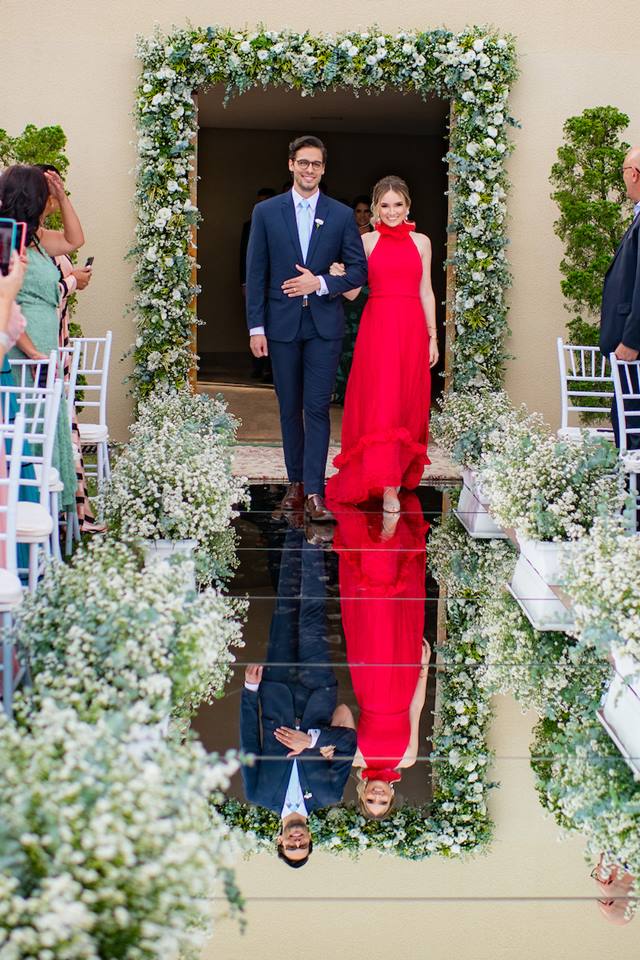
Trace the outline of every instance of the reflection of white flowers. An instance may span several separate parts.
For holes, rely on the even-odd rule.
[[[138,334],[134,353],[136,389],[144,396],[160,381],[186,383],[192,362],[191,331],[194,319],[188,305],[197,289],[192,280],[191,231],[200,214],[190,201],[188,175],[193,159],[197,119],[191,91],[215,83],[227,84],[227,98],[257,85],[278,84],[307,96],[340,84],[366,93],[390,86],[445,94],[456,101],[456,123],[452,130],[448,159],[456,184],[451,225],[457,236],[455,259],[457,289],[464,295],[456,302],[453,376],[456,388],[477,384],[496,387],[501,382],[504,358],[502,339],[506,326],[506,290],[510,282],[505,247],[505,219],[502,201],[493,195],[469,205],[470,183],[477,179],[507,185],[504,161],[511,148],[504,127],[513,122],[508,113],[509,87],[516,73],[513,43],[491,31],[473,27],[456,34],[442,29],[424,33],[402,31],[388,36],[374,29],[340,34],[336,37],[315,37],[290,31],[239,31],[184,28],[166,37],[159,32],[137,42],[142,69],[136,100],[138,131],[138,222],[135,248]],[[481,245],[492,261],[481,282],[468,264],[468,255]],[[158,350],[166,360],[150,369],[146,358]],[[185,291],[182,297],[167,305],[167,292],[179,287]],[[465,310],[463,301],[476,299],[476,307]],[[154,246],[158,252],[151,260],[147,251]],[[159,211],[170,208],[169,218]]]

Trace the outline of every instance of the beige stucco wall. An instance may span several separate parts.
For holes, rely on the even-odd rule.
[[[293,0],[236,0],[232,7],[220,0],[114,0],[79,4],[63,0],[48,5],[35,0],[4,0],[0,6],[4,87],[1,125],[15,134],[29,121],[41,125],[59,121],[69,136],[70,187],[86,228],[86,251],[96,256],[94,283],[82,301],[82,320],[88,334],[112,327],[115,332],[115,355],[120,357],[132,340],[133,328],[123,311],[130,298],[131,265],[122,259],[131,244],[134,222],[133,207],[134,132],[131,114],[138,65],[134,58],[134,35],[151,32],[156,21],[166,29],[173,24],[218,22],[240,27],[261,22],[273,27],[309,28],[318,32],[377,24],[384,29],[435,27],[443,23],[454,30],[474,22],[492,23],[517,36],[521,73],[513,94],[513,111],[524,126],[515,134],[517,149],[511,161],[510,233],[514,284],[511,296],[512,354],[507,384],[514,397],[542,410],[553,420],[557,407],[554,337],[563,330],[564,319],[557,267],[561,249],[551,229],[556,211],[549,197],[548,174],[566,117],[590,106],[612,102],[632,116],[629,140],[640,140],[640,112],[637,105],[637,52],[640,47],[640,30],[637,3],[627,0],[606,7],[598,0],[540,0],[533,6],[523,0],[450,0],[445,6],[432,0],[405,0],[401,9],[381,0],[356,0],[348,6],[338,0],[303,8]],[[127,365],[114,365],[110,415],[116,437],[124,436],[131,406],[121,382]]]

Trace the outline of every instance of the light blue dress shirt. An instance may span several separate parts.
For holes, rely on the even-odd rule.
[[[316,218],[315,215],[318,201],[320,194],[319,189],[312,197],[304,198],[293,187],[291,192],[295,210],[299,237],[303,257],[305,261]],[[323,276],[319,276],[320,289],[314,293],[320,297],[328,294],[328,289]],[[264,335],[264,326],[250,328],[249,336]],[[308,214],[304,214],[300,204],[308,202],[310,209]],[[309,230],[308,222],[304,222],[307,216],[311,222],[311,234]]]

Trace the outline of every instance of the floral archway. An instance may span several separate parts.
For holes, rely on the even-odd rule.
[[[426,96],[434,94],[452,101],[454,117],[447,160],[454,190],[449,230],[457,238],[451,263],[455,277],[448,310],[454,330],[452,350],[452,384],[457,389],[499,385],[503,378],[505,355],[503,342],[507,326],[506,290],[511,280],[506,255],[506,160],[512,148],[507,132],[515,123],[508,110],[509,89],[516,76],[514,41],[486,28],[472,27],[456,34],[444,29],[388,35],[375,29],[325,36],[259,29],[252,32],[216,27],[182,29],[139,39],[137,52],[143,66],[136,98],[138,141],[136,241],[134,245],[137,335],[133,349],[136,395],[145,396],[159,383],[186,384],[193,361],[192,327],[196,320],[191,305],[197,292],[190,235],[200,216],[190,197],[197,122],[193,93],[214,84],[225,84],[228,99],[258,85],[281,85],[307,96],[339,86],[351,88],[355,94],[374,94],[389,86]]]

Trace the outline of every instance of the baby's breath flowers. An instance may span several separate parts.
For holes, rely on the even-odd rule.
[[[198,593],[189,588],[185,568],[192,568],[190,561],[180,558],[143,569],[137,551],[130,546],[108,540],[95,542],[77,552],[69,565],[50,564],[36,593],[28,595],[16,614],[14,632],[28,658],[36,701],[48,697],[73,708],[86,719],[97,719],[103,710],[118,710],[137,702],[148,720],[159,720],[171,712],[174,716],[189,717],[200,703],[221,695],[235,659],[232,649],[242,646],[241,621],[247,602],[227,597],[210,588]]]
[[[176,743],[137,723],[136,714],[105,714],[89,725],[73,710],[46,701],[24,729],[0,717],[0,955],[15,960],[39,957],[49,960],[99,960],[106,957],[138,960],[196,960],[211,932],[211,898],[222,882],[231,891],[232,864],[239,853],[251,846],[250,840],[228,827],[211,803],[227,785],[238,764],[235,760],[218,761],[195,742]]]

